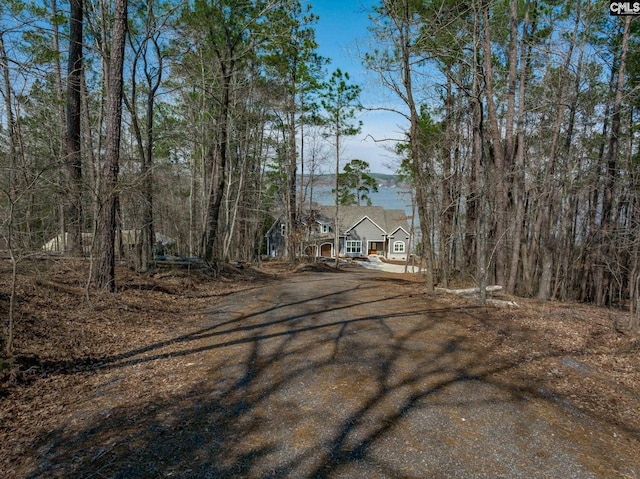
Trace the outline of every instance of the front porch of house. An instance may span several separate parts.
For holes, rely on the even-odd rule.
[[[339,251],[338,255],[341,257],[360,257],[372,255],[376,255],[386,258],[391,250],[390,245],[390,240],[386,238],[382,241],[378,240],[372,241],[353,239],[349,237],[340,237]],[[306,245],[304,249],[305,256],[312,257],[335,258],[335,254],[334,241],[325,239],[321,241]]]
[[[376,255],[385,256],[386,250],[385,246],[385,242],[379,241],[368,241],[367,250],[367,255]]]

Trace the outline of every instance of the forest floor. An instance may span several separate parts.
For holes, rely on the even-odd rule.
[[[16,363],[0,365],[0,478],[68,477],[256,477],[555,477],[640,478],[640,354],[622,328],[628,313],[585,305],[517,299],[519,308],[499,308],[445,293],[426,293],[417,276],[371,272],[355,265],[336,272],[326,265],[265,264],[260,268],[227,266],[218,278],[200,270],[160,270],[144,276],[119,267],[116,293],[83,295],[87,264],[83,262],[33,261],[21,263],[17,286]],[[0,272],[0,315],[4,329],[9,306],[10,272],[5,261]]]

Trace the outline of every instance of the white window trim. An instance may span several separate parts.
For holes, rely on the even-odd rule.
[[[345,245],[345,253],[348,254],[362,254],[362,241],[360,240],[346,240]]]
[[[393,253],[405,253],[405,243],[402,241],[395,241],[393,245]]]

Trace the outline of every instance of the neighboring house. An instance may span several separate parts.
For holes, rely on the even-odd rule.
[[[116,255],[120,256],[124,252],[133,251],[136,246],[141,240],[141,234],[140,230],[121,230],[116,237]],[[155,231],[156,244],[154,246],[154,252],[159,255],[166,254],[166,248],[175,245],[175,240]],[[65,233],[65,242],[62,241],[62,235],[60,234],[50,240],[42,246],[42,250],[48,252],[61,252],[68,241],[68,237],[69,233]],[[82,232],[83,254],[90,255],[93,241],[93,233]],[[122,246],[122,253],[120,250],[120,243]]]
[[[361,257],[371,255],[379,255],[392,260],[406,260],[411,243],[406,213],[402,210],[386,210],[380,206],[339,206],[339,234],[338,257]],[[305,256],[335,257],[335,242],[334,224],[335,206],[321,206],[306,213],[302,219],[305,234],[303,241]],[[282,215],[266,233],[268,257],[276,257],[285,256],[286,227]]]
[[[62,234],[59,234],[48,241],[42,246],[42,250],[46,252],[62,252],[69,240],[69,233],[65,233],[64,240],[63,242]],[[93,239],[93,233],[81,232],[82,240],[82,244],[83,254],[88,255],[91,253],[91,247]]]

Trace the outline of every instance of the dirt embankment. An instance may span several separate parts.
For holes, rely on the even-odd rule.
[[[91,296],[91,305],[81,293],[85,271],[79,263],[33,264],[19,279],[16,349],[20,369],[5,370],[0,385],[0,477],[315,477],[400,477],[455,476],[452,471],[466,471],[473,477],[510,477],[510,471],[531,471],[535,478],[571,466],[578,477],[640,477],[640,356],[630,345],[630,338],[616,328],[625,314],[576,304],[541,303],[518,300],[519,309],[496,309],[454,296],[427,294],[412,276],[374,274],[360,269],[336,274],[322,265],[264,271],[230,268],[217,279],[198,271],[165,271],[144,277],[119,269],[118,293]],[[1,272],[0,292],[9,292],[7,271]],[[6,318],[8,296],[1,294],[0,313]],[[498,433],[503,436],[488,447],[480,444]]]

